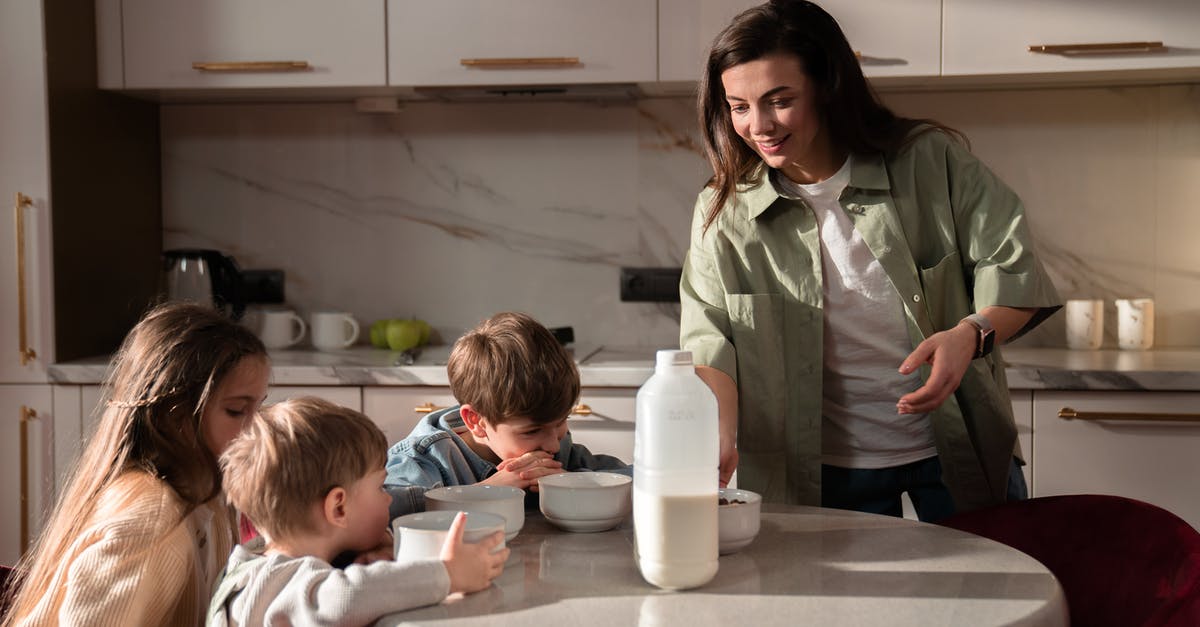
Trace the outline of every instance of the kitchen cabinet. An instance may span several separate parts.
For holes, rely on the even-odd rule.
[[[854,50],[860,54],[864,74],[870,78],[885,77],[932,77],[940,74],[941,30],[941,0],[913,0],[903,3],[854,0],[824,0],[821,4],[838,22]],[[705,56],[714,38],[737,13],[761,2],[744,0],[659,0],[659,81],[699,81]]]
[[[985,0],[943,0],[943,75],[954,75],[1063,73],[1181,68],[1200,68],[1200,4],[1192,0],[1148,0],[1142,3],[1123,0],[1102,0],[1046,2],[1042,0],[1011,0],[1004,2]],[[1167,48],[1156,51],[1135,47],[1125,49],[1109,45],[1129,42],[1160,42]],[[1070,46],[1054,53],[1036,53],[1029,50],[1030,46]]]
[[[654,0],[610,0],[602,3],[589,0],[459,0],[436,2],[417,0],[387,0],[389,85],[405,86],[535,85],[582,83],[626,83],[654,81],[656,77],[656,4]]]
[[[101,16],[98,38],[105,88],[141,89],[382,86],[387,82],[384,0],[345,2],[313,0],[97,0]]]
[[[1200,393],[1100,391],[1073,392],[1036,390],[1033,396],[1034,431],[1033,444],[1035,462],[1033,472],[1037,496],[1086,493],[1112,494],[1149,502],[1171,511],[1200,529],[1200,501],[1197,497],[1196,481],[1200,472]],[[1078,418],[1062,417],[1071,413],[1067,409],[1081,413]]]
[[[51,386],[42,384],[0,384],[0,410],[3,414],[0,430],[0,534],[0,564],[10,565],[15,564],[40,529],[45,509],[53,503],[53,410]]]
[[[304,396],[315,396],[339,405],[361,412],[363,407],[362,396],[362,388],[353,386],[271,386],[268,391],[268,395],[264,405],[272,404],[288,399]]]
[[[568,418],[568,426],[572,433],[574,442],[585,445],[592,452],[613,455],[628,463],[632,462],[636,388],[585,388],[573,412]],[[402,387],[368,387],[363,389],[363,412],[374,420],[387,435],[390,444],[407,436],[421,419],[432,411],[459,404],[447,386],[406,386]]]

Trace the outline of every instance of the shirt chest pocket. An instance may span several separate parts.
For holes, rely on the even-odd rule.
[[[919,273],[925,298],[925,305],[935,332],[953,327],[964,316],[971,311],[970,297],[971,287],[966,280],[962,266],[960,252],[954,251],[944,257],[931,267],[919,269]]]

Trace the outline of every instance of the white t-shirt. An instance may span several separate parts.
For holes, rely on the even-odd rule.
[[[899,415],[895,407],[900,397],[922,386],[919,374],[901,375],[897,369],[911,350],[901,299],[892,282],[838,201],[850,178],[851,162],[849,157],[835,175],[819,183],[800,185],[774,170],[772,180],[777,190],[785,195],[804,199],[814,212],[819,227],[823,276],[823,380],[822,463],[846,468],[887,468],[936,456],[932,426],[927,414]]]

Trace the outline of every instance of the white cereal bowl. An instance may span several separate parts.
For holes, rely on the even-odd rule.
[[[395,560],[400,561],[410,561],[439,558],[450,527],[458,511],[429,511],[397,517],[392,523],[394,538]],[[505,520],[499,515],[480,512],[467,514],[463,537],[465,543],[476,543],[490,536],[496,532],[504,530]],[[502,541],[495,550],[500,551],[506,544]]]
[[[610,529],[618,525],[631,511],[631,499],[632,479],[628,476],[606,472],[593,472],[584,471],[559,473],[538,479],[540,509],[545,518],[553,524],[568,531],[581,532],[596,532]]]
[[[477,512],[496,514],[505,519],[506,540],[511,541],[524,525],[524,491],[515,487],[472,484],[467,485],[436,488],[426,491],[424,495],[426,510],[433,511],[439,510]]]
[[[752,542],[760,530],[762,497],[758,494],[750,491],[730,488],[723,488],[718,491],[719,499],[725,499],[729,503],[718,506],[719,544],[719,553],[724,555],[737,552]]]

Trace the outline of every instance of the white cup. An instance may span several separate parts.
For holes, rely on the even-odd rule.
[[[1103,339],[1103,324],[1104,302],[1098,299],[1082,299],[1080,300],[1068,300],[1065,305],[1067,346],[1072,349],[1097,349],[1101,347]]]
[[[359,324],[352,315],[346,312],[330,312],[315,312],[310,315],[310,327],[313,346],[319,350],[335,350],[349,347],[358,339],[360,331]]]
[[[1153,345],[1154,333],[1154,300],[1149,298],[1139,298],[1135,299],[1116,299],[1118,322],[1118,344],[1121,349],[1138,350],[1150,349]]]
[[[302,340],[307,330],[307,325],[303,319],[293,311],[286,309],[275,309],[259,311],[259,335],[265,346],[269,349],[279,349],[293,346]]]

